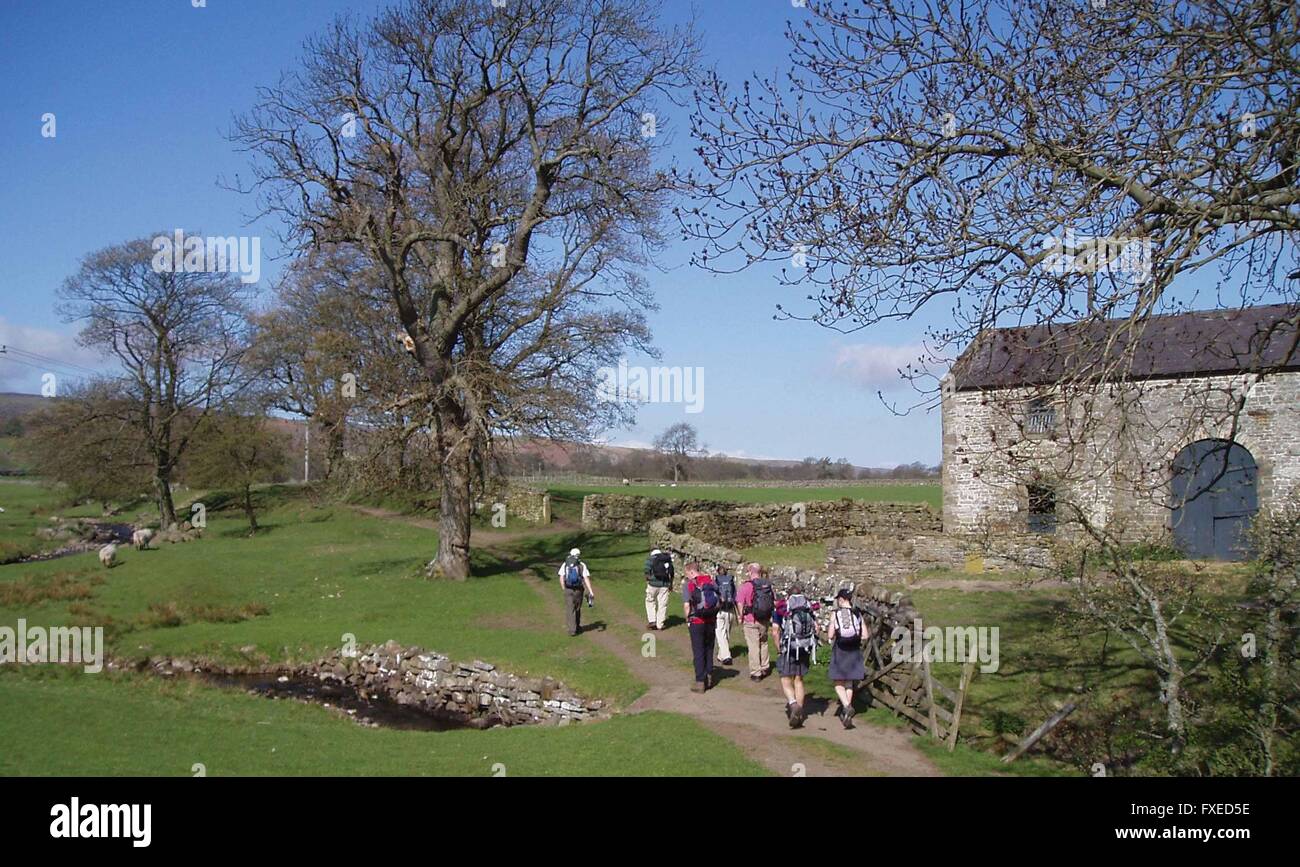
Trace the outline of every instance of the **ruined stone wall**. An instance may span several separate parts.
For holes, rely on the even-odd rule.
[[[720,543],[742,547],[765,544],[782,545],[816,541],[838,535],[879,531],[886,532],[939,530],[941,517],[925,504],[869,502],[849,499],[756,505],[732,502],[699,500],[676,500],[613,494],[594,494],[583,498],[583,526],[595,529],[620,532],[648,531],[654,521],[673,516],[687,516],[687,524],[678,530]]]
[[[983,531],[1024,532],[1027,507],[1026,476],[1037,467],[1047,479],[1063,478],[1060,497],[1080,506],[1090,520],[1126,537],[1150,539],[1168,538],[1168,486],[1174,458],[1183,447],[1202,439],[1231,438],[1249,450],[1257,464],[1259,504],[1265,511],[1300,491],[1300,373],[1290,372],[1263,377],[1241,375],[1146,381],[1096,389],[1085,406],[1080,400],[1059,408],[1061,430],[1058,436],[1026,436],[1019,424],[1028,399],[1040,393],[1029,389],[953,390],[951,378],[943,383],[943,527],[950,533],[974,533]]]
[[[550,494],[545,491],[497,480],[490,484],[476,504],[476,511],[490,518],[497,503],[505,504],[506,522],[521,520],[536,524],[549,524],[551,520],[551,507]]]
[[[926,570],[938,568],[979,572],[1016,570],[1050,566],[1050,555],[1037,536],[1007,536],[990,543],[972,538],[941,534],[937,514],[922,504],[867,503],[848,501],[803,504],[803,525],[791,520],[800,513],[786,504],[671,515],[652,522],[649,529],[650,545],[673,553],[680,568],[693,559],[712,572],[720,564],[739,576],[745,564],[741,549],[759,545],[791,545],[829,539],[824,569],[803,569],[768,564],[775,585],[781,590],[798,581],[809,594],[821,598],[850,582],[901,583]]]
[[[302,672],[385,696],[398,704],[418,706],[434,713],[467,719],[497,721],[506,725],[545,723],[562,725],[599,717],[604,711],[603,701],[583,699],[550,678],[525,678],[497,670],[494,665],[482,661],[456,662],[443,655],[393,642],[361,649],[354,658],[337,653]]]
[[[703,500],[681,500],[622,494],[592,494],[583,498],[582,525],[589,529],[614,532],[646,532],[653,521],[685,512],[704,511],[724,511],[744,507],[744,503]]]
[[[507,520],[517,517],[535,524],[549,524],[551,520],[551,503],[549,493],[531,489],[511,486],[507,489],[505,497]]]

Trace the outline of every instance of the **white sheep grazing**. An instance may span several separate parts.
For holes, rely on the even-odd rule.
[[[98,555],[101,564],[107,568],[110,568],[115,565],[116,561],[117,548],[116,544],[108,544],[99,549]]]
[[[132,544],[138,551],[147,548],[154,534],[152,529],[145,528],[134,531],[132,535]]]

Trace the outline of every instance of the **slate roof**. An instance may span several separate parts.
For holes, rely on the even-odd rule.
[[[990,329],[981,332],[951,367],[956,390],[1044,385],[1060,381],[1067,372],[1077,372],[1085,366],[1093,370],[1106,370],[1106,379],[1147,379],[1235,373],[1250,370],[1300,370],[1300,338],[1295,327],[1300,308],[1290,303],[1152,316],[1139,326],[1131,326],[1127,319],[1087,320],[1073,323]],[[1099,364],[1105,352],[1107,365]]]

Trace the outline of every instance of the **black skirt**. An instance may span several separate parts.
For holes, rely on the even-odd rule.
[[[831,681],[859,681],[865,679],[866,674],[861,640],[856,640],[850,645],[843,645],[838,641],[833,644],[831,661],[828,674]]]

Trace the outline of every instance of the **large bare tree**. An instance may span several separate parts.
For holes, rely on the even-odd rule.
[[[155,246],[150,238],[141,238],[89,254],[61,287],[59,309],[67,321],[82,323],[79,342],[115,358],[120,365],[115,399],[95,406],[129,428],[133,436],[123,440],[122,449],[133,449],[137,440],[145,452],[162,527],[177,523],[171,488],[175,470],[189,445],[197,423],[220,408],[246,385],[246,375],[240,363],[247,346],[247,289],[236,276],[221,272],[194,270],[162,270],[155,268]]]
[[[254,153],[265,211],[283,216],[300,245],[348,247],[376,269],[377,286],[387,298],[395,332],[407,343],[415,376],[405,398],[432,432],[440,479],[439,549],[429,573],[463,580],[469,573],[470,480],[500,433],[535,427],[564,428],[581,437],[617,406],[593,407],[595,368],[648,337],[640,309],[649,303],[639,271],[660,241],[659,221],[672,181],[652,163],[659,143],[656,99],[674,94],[695,60],[695,43],[690,31],[660,29],[647,5],[623,0],[522,0],[498,6],[478,0],[409,0],[364,23],[344,19],[307,45],[304,65],[261,93],[258,106],[237,123],[236,137]]]

